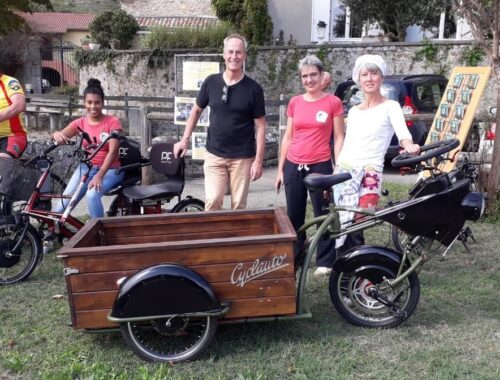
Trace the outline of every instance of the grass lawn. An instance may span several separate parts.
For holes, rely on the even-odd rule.
[[[401,327],[392,330],[366,329],[350,326],[334,310],[329,299],[327,278],[309,278],[306,293],[314,318],[307,320],[240,325],[220,326],[209,349],[197,361],[173,365],[144,363],[126,348],[119,334],[90,334],[74,330],[67,325],[70,319],[61,262],[51,252],[27,282],[17,285],[0,287],[0,379],[287,379],[500,379],[500,307],[499,302],[500,270],[498,225],[477,223],[470,225],[478,242],[469,244],[474,254],[468,254],[459,242],[452,248],[445,261],[435,259],[427,264],[420,273],[421,297],[417,310]],[[367,240],[383,245],[389,242],[389,228],[379,227],[369,233]]]

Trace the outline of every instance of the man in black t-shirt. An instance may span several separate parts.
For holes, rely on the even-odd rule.
[[[247,41],[240,35],[233,34],[224,39],[224,49],[225,71],[221,74],[214,74],[206,78],[202,85],[186,125],[182,139],[174,147],[174,156],[185,155],[190,137],[204,108],[210,106],[209,124],[204,167],[206,200],[205,205],[206,211],[222,209],[223,200],[228,186],[231,192],[231,209],[246,208],[250,180],[254,181],[261,177],[265,143],[265,108],[263,90],[258,83],[244,74],[243,65],[246,58]]]

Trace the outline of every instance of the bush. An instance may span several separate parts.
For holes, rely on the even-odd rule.
[[[224,38],[231,32],[231,26],[227,23],[221,23],[219,25],[202,29],[197,29],[181,28],[172,30],[164,27],[156,27],[152,29],[150,34],[143,39],[142,43],[145,48],[154,49],[192,48],[218,48],[222,47]]]
[[[79,86],[77,85],[62,85],[64,86],[57,87],[53,87],[53,88],[50,93],[52,95],[63,95],[78,96],[79,92]]]
[[[136,33],[140,29],[134,17],[130,15],[126,12],[120,9],[116,9],[114,10],[108,10],[101,13],[94,19],[89,28],[93,39],[103,47],[107,48],[111,47],[111,41],[115,42],[116,46],[112,47],[123,49],[129,48]]]

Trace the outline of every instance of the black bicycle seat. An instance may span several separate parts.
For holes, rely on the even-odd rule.
[[[346,181],[352,178],[349,173],[344,173],[327,175],[323,174],[315,173],[307,175],[304,179],[304,183],[308,189],[325,190],[330,190],[331,187],[335,185]]]

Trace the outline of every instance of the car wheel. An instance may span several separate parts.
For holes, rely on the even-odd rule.
[[[475,126],[473,126],[465,142],[462,150],[468,152],[478,152],[479,150],[480,140],[480,136],[478,128]]]

